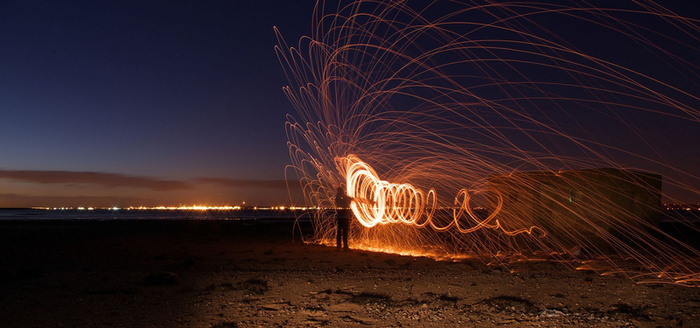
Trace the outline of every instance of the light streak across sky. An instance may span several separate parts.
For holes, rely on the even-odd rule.
[[[499,265],[522,259],[547,258],[567,261],[574,267],[624,273],[639,282],[663,281],[689,285],[700,284],[699,251],[660,230],[661,200],[670,202],[699,197],[700,171],[694,155],[682,152],[698,132],[700,117],[699,20],[681,16],[651,1],[597,2],[564,1],[538,2],[480,1],[342,1],[337,5],[320,1],[314,13],[312,34],[291,47],[279,33],[277,53],[291,85],[284,89],[298,114],[289,116],[286,127],[291,160],[288,175],[301,182],[307,204],[332,208],[335,188],[343,183],[354,200],[351,206],[356,219],[350,242],[359,248],[450,258],[477,256]],[[320,211],[314,221],[313,242],[331,243],[335,234],[333,215]],[[691,222],[685,228],[698,230]]]

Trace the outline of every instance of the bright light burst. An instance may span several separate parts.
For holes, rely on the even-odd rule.
[[[289,172],[301,181],[307,204],[332,208],[335,188],[345,183],[357,221],[350,238],[354,247],[398,253],[453,258],[476,256],[497,264],[545,258],[563,260],[579,268],[623,273],[641,282],[660,281],[691,285],[700,285],[700,251],[660,231],[661,199],[674,202],[674,195],[700,199],[700,175],[672,160],[683,150],[668,142],[697,134],[700,117],[700,70],[696,61],[700,56],[698,20],[682,17],[650,1],[609,2],[573,1],[530,2],[444,1],[342,1],[335,7],[319,1],[314,14],[312,36],[303,38],[295,49],[288,46],[281,37],[277,52],[291,85],[284,90],[297,111],[286,126],[292,163]],[[334,240],[334,214],[318,211],[310,241],[329,244]],[[663,195],[660,176],[643,172],[663,173]],[[698,230],[691,222],[683,228]]]

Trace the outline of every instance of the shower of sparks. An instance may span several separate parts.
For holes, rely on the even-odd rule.
[[[307,205],[332,208],[336,186],[345,185],[356,221],[350,238],[354,248],[454,259],[477,257],[502,266],[516,261],[550,259],[568,263],[573,267],[625,274],[639,282],[672,282],[691,286],[700,285],[700,251],[660,231],[661,199],[674,200],[661,192],[661,176],[647,173],[651,168],[664,172],[664,185],[700,198],[700,177],[667,161],[669,150],[648,123],[696,125],[700,121],[698,67],[694,61],[700,47],[698,21],[675,14],[650,1],[636,1],[597,8],[589,2],[567,1],[538,2],[446,1],[433,2],[393,1],[344,1],[332,7],[320,1],[315,9],[312,35],[301,40],[298,47],[289,47],[281,37],[277,52],[291,85],[284,90],[297,111],[286,126],[292,163],[288,172],[301,181]],[[335,232],[334,214],[319,210],[310,241],[331,245]],[[656,59],[657,68],[615,58],[615,46],[636,47],[633,53]],[[574,45],[564,32],[605,33],[603,48],[590,35],[586,44]],[[692,223],[686,223],[687,229],[699,229]]]

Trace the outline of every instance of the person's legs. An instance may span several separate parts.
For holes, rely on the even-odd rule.
[[[344,248],[347,249],[349,248],[348,242],[349,230],[349,223],[345,223],[343,229],[343,240]]]
[[[337,226],[336,237],[337,244],[337,248],[340,248],[341,246],[341,241],[343,230],[341,222],[338,222]]]

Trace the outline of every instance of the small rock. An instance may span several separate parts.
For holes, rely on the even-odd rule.
[[[265,310],[276,311],[282,310],[284,308],[285,304],[278,303],[275,303],[271,304],[267,304],[261,305],[261,308]]]
[[[347,318],[356,322],[367,325],[375,325],[379,322],[378,321],[370,318],[361,317],[353,315],[348,315]]]
[[[333,305],[325,307],[326,310],[332,312],[357,312],[362,310],[362,306],[352,303],[341,303],[339,304]]]

